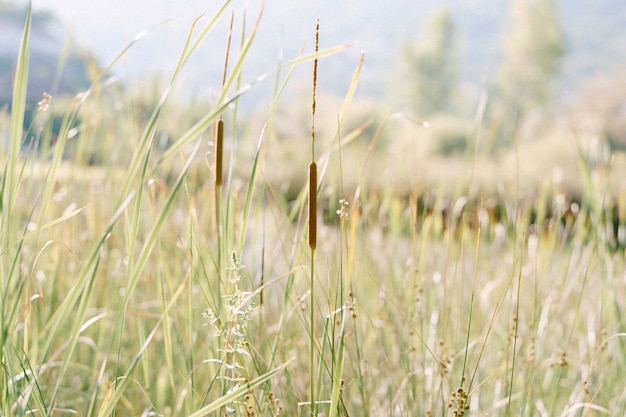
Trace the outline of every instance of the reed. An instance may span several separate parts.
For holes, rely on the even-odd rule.
[[[315,50],[278,66],[277,82],[263,129],[238,129],[237,102],[245,88],[241,70],[257,29],[244,33],[236,61],[225,57],[221,93],[197,118],[198,103],[171,112],[169,93],[179,71],[208,32],[190,33],[169,85],[150,105],[154,111],[143,119],[136,112],[112,111],[110,97],[124,109],[136,103],[136,96],[101,85],[71,102],[58,139],[45,155],[21,151],[23,95],[27,78],[27,30],[17,65],[10,140],[15,146],[1,148],[0,271],[0,416],[75,414],[89,416],[156,415],[189,416],[222,415],[289,416],[450,415],[592,415],[625,416],[626,408],[624,386],[626,343],[623,246],[615,250],[606,229],[609,210],[615,210],[622,232],[626,215],[626,192],[621,192],[615,206],[609,206],[600,170],[580,160],[587,187],[576,216],[562,222],[561,211],[552,208],[561,189],[549,181],[532,206],[539,213],[534,224],[528,224],[530,208],[499,196],[503,215],[476,217],[483,204],[454,204],[474,200],[464,179],[449,191],[425,185],[402,194],[392,186],[377,188],[365,175],[374,172],[386,180],[388,171],[379,167],[387,148],[377,146],[387,125],[408,122],[406,116],[394,115],[367,137],[371,144],[355,170],[351,153],[368,132],[360,128],[340,135],[362,65],[360,61],[337,118],[324,126],[326,103],[317,92],[318,59],[346,48],[319,49],[319,23]],[[293,202],[264,174],[277,167],[264,159],[273,152],[271,119],[282,114],[275,110],[295,68],[313,63],[313,96],[297,146],[312,146],[298,165],[298,198]],[[77,142],[82,149],[94,142],[106,144],[97,156],[107,165],[88,167],[67,159],[62,149]],[[165,150],[153,141],[170,121],[182,126],[181,113],[192,127],[177,132]],[[123,163],[111,161],[105,149],[131,149]],[[481,179],[470,173],[475,163],[469,156],[460,163],[473,184]],[[68,140],[69,126],[87,119],[78,136]],[[215,145],[207,162],[202,153],[208,135]],[[359,179],[344,188],[344,169]],[[335,137],[328,147],[320,139],[336,128]],[[437,175],[453,165],[443,160]],[[56,95],[49,110],[60,110]],[[218,233],[213,224],[215,211],[219,213]],[[118,123],[96,122],[101,115]],[[0,108],[0,131],[6,113]],[[419,164],[419,175],[431,168]]]
[[[316,354],[315,315],[315,252],[317,244],[317,193],[318,189],[317,170],[317,165],[315,161],[315,123],[318,59],[316,55],[313,62],[312,98],[311,113],[311,161],[309,167],[309,226],[308,243],[311,251],[310,278],[310,292],[311,296],[310,307],[310,370],[310,408],[312,416],[317,416],[318,410],[316,394],[315,362]],[[315,30],[315,54],[319,53],[319,18]]]
[[[222,285],[224,273],[222,270],[225,263],[223,259],[226,252],[223,229],[222,209],[221,205],[222,197],[223,173],[224,169],[223,165],[224,153],[224,121],[221,111],[215,127],[215,136],[214,143],[215,155],[214,168],[215,172],[214,189],[214,208],[215,232],[217,243],[217,251],[216,268],[219,279],[216,291],[217,295],[217,313],[221,315],[222,295]],[[233,28],[234,20],[234,10],[231,14],[225,50],[221,84],[222,96],[225,92],[228,72],[228,65]]]
[[[221,116],[217,122],[215,134],[215,185],[218,189],[223,183],[223,158],[224,136],[224,122]],[[230,52],[230,48],[233,30],[234,18],[234,12],[232,12],[230,21],[223,67],[223,74],[221,84],[221,88],[224,90],[227,79],[228,64]]]

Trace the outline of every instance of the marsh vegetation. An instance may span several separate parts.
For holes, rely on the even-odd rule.
[[[228,2],[214,15],[196,20],[168,82],[159,90],[127,91],[103,68],[86,91],[70,98],[43,97],[31,126],[24,129],[30,18],[26,22],[10,106],[0,112],[0,132],[8,138],[1,151],[0,260],[1,287],[0,336],[0,415],[42,415],[129,416],[276,415],[581,416],[622,416],[626,411],[626,355],[625,302],[626,191],[623,182],[624,157],[603,140],[587,140],[587,131],[565,123],[550,124],[550,129],[533,130],[532,120],[505,141],[508,130],[478,108],[470,120],[433,111],[428,123],[406,113],[386,112],[386,107],[353,101],[363,61],[354,62],[354,76],[340,99],[313,92],[314,120],[307,90],[305,111],[283,98],[296,68],[323,71],[324,59],[347,48],[342,45],[305,51],[276,68],[274,90],[264,111],[243,117],[238,102],[250,87],[242,67],[255,39],[256,24],[229,10]],[[221,19],[242,33],[240,44],[225,39],[224,79],[213,98],[187,106],[171,95],[180,69]],[[61,122],[54,126],[45,115],[56,112]],[[541,137],[540,145],[523,134],[529,131]]]

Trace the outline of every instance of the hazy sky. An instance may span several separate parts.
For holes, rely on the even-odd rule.
[[[106,63],[112,59],[142,31],[152,28],[168,20],[174,19],[155,29],[142,39],[134,48],[140,50],[151,49],[153,62],[136,63],[142,69],[158,62],[162,66],[162,57],[168,58],[180,51],[189,29],[195,18],[211,11],[211,4],[219,4],[215,1],[135,0],[111,0],[103,1],[81,0],[32,0],[33,9],[52,10],[67,27],[71,29],[76,42],[82,46],[95,50],[100,58]]]
[[[373,0],[319,0],[311,1],[281,0],[267,0],[253,54],[247,62],[253,70],[263,73],[275,68],[282,48],[285,60],[293,59],[304,46],[308,53],[312,50],[316,18],[321,18],[321,48],[348,43],[356,44],[338,60],[328,59],[326,74],[336,74],[342,67],[348,79],[340,84],[348,83],[362,50],[366,52],[366,63],[373,64],[361,74],[365,89],[380,90],[384,88],[380,75],[372,72],[375,62],[389,62],[392,68],[398,45],[381,44],[380,40],[391,34],[397,39],[398,35],[413,39],[419,31],[419,24],[415,16],[425,20],[430,12],[440,1],[429,2],[406,0],[383,3]],[[135,44],[116,69],[117,73],[131,77],[142,77],[153,69],[168,73],[172,71],[194,18],[204,15],[198,26],[205,26],[223,2],[210,0],[109,0],[105,1],[83,0],[31,0],[35,10],[52,10],[65,25],[72,30],[73,37],[78,44],[96,52],[101,64],[106,66],[139,33],[169,19],[175,19],[155,29]],[[191,82],[203,76],[202,71],[218,70],[222,62],[229,16],[223,16],[215,32],[189,65],[188,78]],[[235,30],[239,32],[245,11],[248,31],[256,19],[262,1],[233,0],[228,8],[235,11]],[[355,16],[355,11],[363,10],[363,15]],[[370,13],[379,8],[382,13]],[[403,17],[404,21],[397,20],[398,15]]]
[[[451,7],[460,30],[460,45],[464,60],[465,82],[476,84],[493,73],[502,46],[500,40],[505,25],[509,0],[394,0],[385,2],[378,0],[266,0],[262,20],[252,52],[246,61],[246,74],[251,77],[272,71],[276,67],[281,49],[285,60],[293,59],[304,46],[306,52],[312,51],[315,21],[321,19],[321,48],[348,43],[356,44],[338,57],[326,58],[320,72],[322,81],[321,88],[347,85],[361,53],[365,51],[366,66],[361,74],[360,90],[368,94],[384,94],[388,86],[387,76],[393,73],[402,41],[414,39],[423,34],[425,23],[437,7],[445,4]],[[52,10],[61,22],[63,35],[71,29],[76,43],[95,52],[101,65],[107,65],[141,32],[169,19],[173,20],[153,30],[137,42],[114,69],[115,73],[129,79],[141,79],[151,72],[158,71],[166,75],[172,73],[192,22],[201,15],[197,31],[206,25],[224,1],[217,0],[31,0],[35,10]],[[586,32],[578,29],[579,15],[572,16],[575,12],[596,20],[605,15],[595,2],[578,0],[574,3],[560,2],[563,15],[569,17],[568,53],[576,52],[578,47],[586,47],[587,54],[599,50],[591,61],[586,55],[572,55],[571,65],[565,72],[592,64],[598,67],[600,60],[613,56],[623,56],[623,47],[614,46],[616,35],[598,45],[588,45]],[[183,79],[192,91],[204,91],[208,88],[207,79],[220,77],[229,17],[225,15],[199,51],[190,61]],[[228,10],[235,10],[235,30],[240,32],[245,11],[248,32],[260,11],[261,0],[232,0]],[[234,39],[233,50],[237,50],[238,40]],[[27,0],[14,0],[25,4]],[[609,34],[621,32],[613,29]],[[607,0],[598,3],[612,3]]]

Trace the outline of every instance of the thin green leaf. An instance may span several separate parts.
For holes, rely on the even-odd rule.
[[[240,397],[244,395],[257,386],[267,381],[287,366],[292,361],[290,360],[282,365],[258,377],[246,384],[241,386],[237,389],[230,392],[202,408],[191,414],[189,417],[201,417],[206,416],[233,402]]]

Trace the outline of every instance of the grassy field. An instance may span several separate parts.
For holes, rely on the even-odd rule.
[[[424,164],[424,182],[408,183],[409,172],[400,171],[398,183],[387,182],[390,164],[378,142],[385,128],[342,130],[362,64],[356,62],[354,78],[332,121],[338,129],[325,138],[302,138],[289,165],[286,149],[273,135],[282,91],[295,67],[310,66],[342,46],[300,56],[277,71],[276,89],[261,128],[244,133],[237,116],[243,63],[254,38],[254,27],[231,52],[221,92],[201,113],[181,112],[169,101],[167,86],[158,100],[140,107],[137,98],[115,90],[104,78],[95,80],[92,90],[63,103],[65,119],[57,137],[48,129],[26,132],[39,141],[37,147],[21,146],[29,28],[27,20],[10,113],[4,111],[0,132],[8,131],[9,141],[2,149],[0,232],[1,313],[0,318],[0,415],[169,416],[237,415],[464,416],[623,416],[626,412],[626,279],[624,260],[626,196],[617,190],[608,168],[579,159],[574,197],[564,183],[553,178],[527,185],[527,160],[509,163],[507,192],[491,189],[480,158],[469,151],[458,161]],[[181,67],[226,9],[211,20],[198,22],[179,61]],[[310,161],[316,161],[317,182],[309,188]],[[164,139],[161,132],[172,125],[181,131]],[[42,102],[39,117],[57,102]],[[317,190],[314,202],[306,202],[311,188]],[[359,138],[368,144],[361,148],[349,143]],[[523,146],[511,158],[525,158]],[[222,123],[224,136],[217,135],[215,126]],[[445,179],[438,188],[436,168]]]

